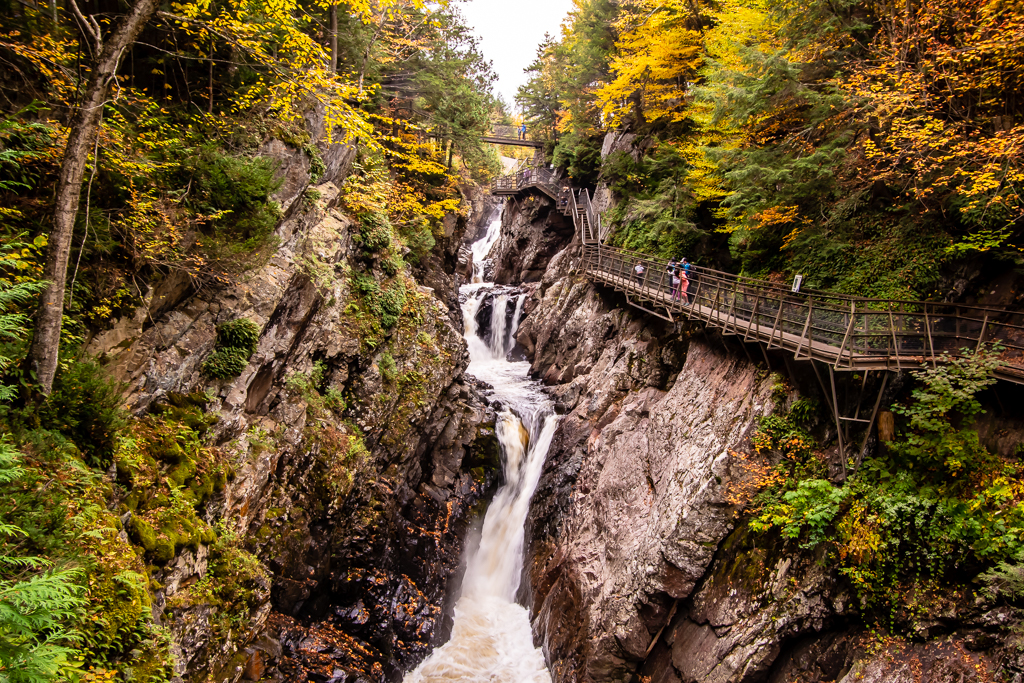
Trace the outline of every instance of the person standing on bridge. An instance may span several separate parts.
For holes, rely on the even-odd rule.
[[[678,279],[675,277],[678,266],[677,260],[673,257],[667,264],[666,272],[668,275],[670,286],[670,298],[674,298],[677,286],[678,286]]]
[[[690,282],[685,269],[680,268],[678,272],[679,282],[678,288],[676,294],[676,299],[682,301],[683,305],[688,306],[690,305],[690,301],[688,297],[688,289]]]
[[[642,286],[643,285],[645,269],[643,263],[638,261],[634,268],[634,276],[637,283]]]
[[[525,141],[526,139],[526,135],[527,127],[524,121],[519,128],[519,139]]]

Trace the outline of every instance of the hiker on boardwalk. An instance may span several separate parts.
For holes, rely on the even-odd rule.
[[[670,291],[670,298],[674,298],[676,289],[678,284],[678,279],[675,277],[677,272],[678,266],[677,260],[673,257],[667,264],[666,272],[668,276]]]
[[[682,272],[685,277],[689,280],[694,280],[694,275],[691,270],[693,265],[683,256],[679,261],[678,267]]]
[[[683,305],[690,306],[690,301],[687,293],[690,282],[684,269],[680,268],[678,271],[679,284],[676,293],[676,300],[682,301]]]
[[[526,134],[527,128],[525,122],[520,125],[519,132],[519,139],[526,141]]]
[[[634,268],[634,275],[635,279],[638,284],[643,285],[645,269],[643,263],[638,261]]]

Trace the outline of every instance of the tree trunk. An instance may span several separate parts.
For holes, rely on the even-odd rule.
[[[330,8],[330,44],[331,64],[330,62],[331,73],[337,73],[338,55],[338,13],[337,6],[332,4]]]
[[[107,42],[99,46],[81,106],[70,123],[69,135],[56,188],[53,227],[50,234],[43,277],[49,284],[42,294],[35,322],[35,329],[28,355],[30,366],[35,372],[40,391],[47,396],[51,391],[57,365],[69,255],[87,159],[97,133],[108,88],[124,52],[131,45],[158,7],[160,0],[136,0]],[[100,35],[86,36],[86,40],[99,40]]]

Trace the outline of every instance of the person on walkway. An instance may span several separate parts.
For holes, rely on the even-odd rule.
[[[672,301],[679,301],[679,296],[681,284],[681,280],[680,271],[675,270],[670,273],[670,289],[671,293],[670,297]]]
[[[687,276],[685,270],[681,269],[679,271],[680,284],[677,293],[677,299],[682,301],[683,305],[688,306],[690,305],[690,301],[688,297],[688,289],[690,281]]]
[[[645,268],[642,262],[637,262],[634,268],[634,275],[636,282],[642,286],[644,278]]]
[[[679,267],[682,271],[684,276],[689,280],[693,280],[692,265],[685,257],[681,257],[679,261]]]
[[[527,127],[524,121],[519,128],[519,139],[525,141],[526,139],[526,135]]]
[[[678,262],[674,257],[668,262],[666,271],[670,285],[670,298],[674,298],[675,293],[678,282],[676,278],[674,277],[678,268]]]

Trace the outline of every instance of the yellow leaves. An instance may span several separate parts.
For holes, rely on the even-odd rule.
[[[797,221],[799,217],[799,208],[796,206],[779,206],[766,209],[752,216],[756,222],[756,227],[759,228],[789,224]]]
[[[841,541],[838,546],[838,554],[841,560],[850,564],[866,564],[871,562],[882,547],[883,540],[879,531],[879,524],[875,515],[861,502],[855,502],[850,509],[841,519],[838,525],[838,531]]]
[[[752,217],[755,223],[752,229],[758,229],[770,227],[793,226],[784,238],[782,248],[789,248],[803,230],[812,225],[811,221],[800,215],[799,207],[790,205],[771,207],[755,214]]]
[[[652,120],[666,117],[672,120],[680,120],[684,115],[685,95],[702,62],[701,47],[702,31],[691,26],[700,26],[680,0],[640,0],[629,10],[624,10],[620,23],[627,24],[634,23],[635,27],[623,33],[616,42],[616,55],[609,62],[614,79],[597,91],[597,100],[606,122],[618,121],[637,101],[645,119]]]
[[[69,107],[75,99],[77,82],[75,76],[75,70],[77,42],[52,36],[46,32],[24,36],[16,30],[5,34],[0,34],[0,47],[6,48],[32,65],[48,88],[52,97],[58,102]]]

